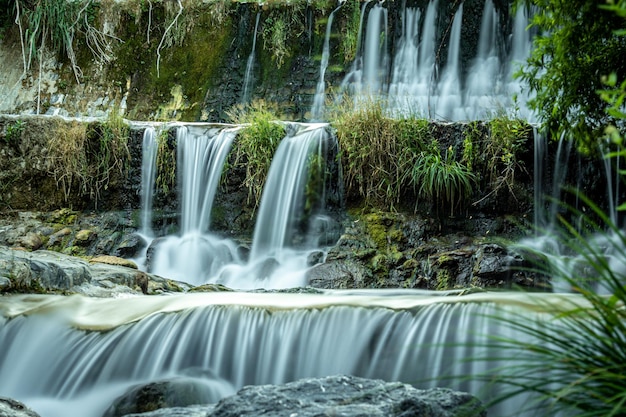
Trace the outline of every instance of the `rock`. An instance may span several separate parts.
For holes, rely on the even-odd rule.
[[[192,405],[194,406],[183,407],[179,407],[160,409],[155,411],[149,412],[127,414],[125,417],[205,417],[213,411],[215,405]]]
[[[0,417],[39,417],[39,414],[38,414],[27,407],[27,406],[20,402],[9,398],[0,397]]]
[[[23,247],[31,251],[39,249],[42,246],[43,242],[40,235],[30,232],[24,236],[19,239],[19,244]]]
[[[372,277],[372,272],[359,261],[345,259],[347,260],[331,261],[313,266],[307,273],[308,285],[315,288],[326,289],[341,289],[362,288],[366,287],[366,282],[371,281]]]
[[[96,234],[93,230],[87,229],[82,229],[76,233],[75,240],[75,244],[81,246],[88,246],[95,239],[97,235]]]
[[[12,284],[11,285],[11,281],[8,277],[0,276],[0,292],[6,291],[7,290],[11,288]]]
[[[510,281],[512,276],[511,271],[511,266],[515,260],[513,256],[509,255],[506,249],[499,245],[495,244],[485,244],[478,248],[475,254],[475,263],[473,269],[474,275],[480,286],[492,286],[505,284]]]
[[[137,255],[142,249],[146,248],[147,243],[140,235],[134,234],[129,235],[122,239],[122,240],[113,253],[117,256],[122,257],[133,257]]]
[[[235,389],[229,382],[207,373],[203,375],[178,377],[167,380],[155,382],[133,388],[125,394],[117,398],[102,417],[118,417],[125,416],[131,413],[141,413],[160,409],[193,405],[214,403],[226,396],[234,394]],[[206,406],[204,411],[206,416]],[[172,415],[168,413],[162,415]]]
[[[410,385],[398,382],[388,382],[349,376],[329,376],[331,377],[305,379],[277,386],[269,385],[244,387],[234,396],[225,398],[218,403],[210,417],[234,417],[257,416],[261,414],[269,416],[285,416],[310,417],[338,415],[348,417],[366,416],[375,417],[410,416],[437,417],[454,417],[458,416],[475,417],[487,415],[479,400],[469,394],[442,388],[419,390]]]
[[[130,260],[114,256],[108,255],[101,255],[91,258],[90,261],[92,263],[100,263],[128,267],[126,268],[138,269],[136,263]]]
[[[10,278],[18,289],[25,292],[32,290],[37,293],[43,290],[66,290],[72,287],[90,281],[91,277],[87,263],[81,259],[49,251],[28,252],[4,248],[0,248],[0,275]]]

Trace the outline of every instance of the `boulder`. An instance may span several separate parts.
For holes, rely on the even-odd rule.
[[[9,398],[0,397],[0,417],[39,417],[39,415],[20,402]]]
[[[223,397],[234,394],[235,390],[231,384],[210,372],[196,369],[192,369],[187,373],[194,376],[181,376],[134,387],[129,391],[116,399],[103,415],[103,417],[121,417],[133,413],[141,413],[154,411],[162,409],[168,409],[167,413],[161,415],[172,415],[171,408],[183,409],[187,406],[215,403]],[[207,415],[207,407],[203,406],[204,412],[203,417]]]
[[[323,378],[309,378],[277,386],[272,385],[246,386],[235,395],[221,400],[209,417],[234,417],[257,416],[261,414],[268,416],[285,416],[310,417],[328,415],[340,415],[346,417],[368,416],[373,417],[411,416],[434,417],[475,417],[487,415],[480,401],[469,394],[442,388],[419,390],[410,385],[398,382],[388,382],[349,376],[332,376]]]

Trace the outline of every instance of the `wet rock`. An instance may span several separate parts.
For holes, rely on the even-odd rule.
[[[194,406],[167,408],[149,412],[128,414],[124,417],[207,417],[214,410],[214,405],[192,405]]]
[[[309,253],[307,257],[307,265],[309,266],[313,266],[322,262],[323,262],[325,255],[323,251],[314,251],[310,253]]]
[[[226,396],[234,394],[235,390],[230,383],[220,378],[212,376],[199,375],[193,376],[176,377],[168,380],[159,381],[136,387],[118,398],[114,402],[103,415],[103,417],[117,417],[126,416],[131,413],[141,413],[176,407],[180,408],[191,405],[206,404],[214,403]],[[203,408],[206,416],[207,407]],[[173,415],[169,413],[160,415]]]
[[[147,243],[142,237],[137,234],[133,233],[125,236],[117,246],[113,252],[113,255],[120,257],[133,257],[137,255],[141,250],[146,249]]]
[[[40,415],[30,409],[25,405],[19,401],[4,397],[0,397],[0,417],[38,417]]]
[[[373,417],[412,416],[446,417],[461,416],[487,416],[479,400],[469,394],[441,388],[419,390],[407,384],[396,382],[388,382],[348,376],[329,376],[331,377],[305,379],[277,386],[269,385],[244,387],[236,395],[221,400],[209,417],[235,417],[258,416],[261,412],[266,415],[283,416],[287,417],[296,413],[298,417],[310,417],[326,415],[339,415],[348,417],[367,416]]]
[[[486,244],[479,247],[475,254],[475,263],[473,269],[475,279],[480,286],[487,286],[502,285],[510,282],[512,274],[511,271],[511,265],[515,262],[515,258],[503,247],[496,244]]]
[[[9,278],[2,276],[0,276],[0,292],[6,291],[7,290],[11,288],[11,281]]]
[[[62,243],[63,239],[70,235],[71,235],[72,231],[69,227],[65,227],[50,235],[48,242],[48,246],[49,248]]]

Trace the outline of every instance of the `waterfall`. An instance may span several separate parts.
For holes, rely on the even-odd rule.
[[[465,119],[465,116],[462,107],[462,102],[460,76],[460,52],[461,30],[463,10],[463,4],[461,4],[454,16],[449,41],[447,59],[439,85],[439,94],[436,111],[438,116],[444,119],[456,121]]]
[[[250,100],[250,89],[252,82],[252,73],[254,65],[257,32],[261,13],[259,10],[256,15],[256,19],[255,26],[253,34],[253,42],[252,49],[247,61],[247,64],[244,78],[243,89],[242,103],[248,103]]]
[[[299,216],[303,213],[304,195],[310,163],[313,155],[319,155],[320,143],[327,138],[326,124],[312,126],[293,136],[288,136],[281,141],[272,162],[262,196],[254,231],[250,259],[254,261],[270,256],[280,259],[285,249],[291,247]]]
[[[359,29],[359,42],[363,41],[363,45],[341,85],[341,91],[351,94],[356,107],[370,96],[382,99],[391,114],[400,117],[417,116],[456,121],[472,120],[488,118],[504,113],[534,122],[537,118],[528,108],[526,104],[530,97],[522,83],[514,79],[513,74],[529,55],[532,43],[531,33],[527,29],[529,18],[527,8],[519,7],[509,25],[503,22],[493,0],[485,0],[480,26],[476,56],[468,63],[461,62],[461,39],[463,31],[463,2],[455,13],[450,28],[447,59],[438,76],[436,58],[438,48],[437,33],[446,32],[437,23],[443,23],[448,27],[448,22],[438,18],[439,1],[431,0],[424,9],[401,6],[401,31],[394,49],[393,62],[389,71],[387,55],[387,41],[386,10],[379,2],[371,7],[365,22],[365,4]],[[512,30],[503,41],[500,30],[511,26]],[[461,71],[461,67],[468,67],[468,71]],[[386,79],[388,70],[391,78]]]
[[[529,23],[528,10],[524,7],[518,7],[514,17],[513,30],[511,37],[511,47],[509,63],[508,77],[509,83],[507,87],[507,91],[511,96],[515,96],[521,117],[532,123],[537,122],[537,115],[529,109],[526,103],[532,98],[528,90],[523,88],[523,84],[514,77],[515,72],[523,65],[530,54],[532,42],[530,33],[527,28]]]
[[[421,13],[419,9],[405,7],[402,11],[402,35],[398,43],[398,51],[393,60],[393,65],[392,78],[389,90],[389,95],[392,99],[395,112],[400,114],[405,113],[412,107],[412,102],[417,98],[413,86],[417,83],[419,51],[419,24]],[[408,108],[406,112],[402,110]]]
[[[492,0],[486,0],[482,18],[477,55],[469,73],[466,92],[466,113],[469,119],[484,119],[494,115],[498,110],[505,107],[510,99],[506,95],[502,96],[499,87],[501,66],[497,46],[497,30],[499,26],[499,20]]]
[[[156,163],[158,146],[155,129],[151,127],[147,127],[144,131],[142,146],[141,190],[141,226],[140,233],[146,236],[152,236],[152,210],[154,189],[156,170]]]
[[[329,43],[330,45],[330,37],[332,24],[335,12],[341,8],[342,4],[341,4],[331,12],[328,18],[325,35],[322,57],[320,65],[320,77],[316,89],[313,106],[311,112],[311,120],[317,121],[322,120],[323,116],[325,97],[325,83],[324,78],[326,69],[328,65],[330,50]]]
[[[367,27],[365,35],[365,43],[363,55],[363,78],[365,94],[373,98],[380,93],[383,86],[384,78],[383,74],[386,68],[387,34],[387,9],[383,7],[380,3],[376,3],[370,10],[367,21]]]
[[[369,8],[369,14],[367,11],[370,1],[366,1],[362,7],[359,28],[357,37],[358,41],[357,54],[351,70],[346,76],[341,85],[341,90],[350,92],[354,97],[354,103],[357,107],[364,101],[373,98],[382,92],[385,73],[387,69],[387,10],[379,2]],[[365,32],[363,29],[365,20],[367,22]],[[367,12],[367,19],[364,18]]]
[[[181,206],[181,229],[183,234],[194,232],[208,232],[211,211],[215,195],[225,161],[235,136],[235,131],[225,128],[217,133],[201,128],[189,126],[180,126],[177,130],[178,156],[178,165],[181,171],[182,179]]]
[[[177,127],[178,160],[177,165],[180,184],[181,212],[180,216],[181,232],[180,236],[169,236],[157,242],[153,257],[151,272],[197,285],[204,284],[225,265],[232,262],[239,262],[235,244],[230,241],[208,234],[212,207],[224,164],[236,133],[236,129],[214,129],[189,125]]]
[[[139,297],[132,299],[96,299],[50,296],[8,297],[0,310],[5,315],[23,311],[43,312],[7,319],[0,316],[0,395],[20,399],[45,417],[100,417],[114,399],[135,385],[171,378],[193,378],[211,389],[206,402],[214,401],[245,385],[289,382],[299,378],[345,374],[411,383],[420,388],[444,386],[465,390],[485,399],[499,389],[480,382],[457,379],[436,379],[448,375],[478,375],[488,368],[505,365],[497,362],[467,361],[479,357],[496,357],[503,352],[491,352],[485,344],[489,337],[523,338],[501,321],[492,318],[500,304],[506,314],[527,316],[529,326],[534,318],[548,318],[551,314],[542,312],[548,306],[568,303],[568,297],[548,294],[478,294],[462,297],[425,295],[416,291],[398,291],[394,294],[363,291],[359,293],[300,294],[218,293],[173,295],[168,297]],[[529,400],[529,396],[517,396],[490,410],[489,415],[508,415],[513,410],[520,410]]]

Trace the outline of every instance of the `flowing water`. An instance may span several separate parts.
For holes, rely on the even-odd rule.
[[[253,42],[252,49],[248,58],[244,77],[243,88],[242,103],[248,103],[250,100],[251,88],[253,79],[252,74],[254,66],[255,55],[256,47],[256,42],[258,27],[260,19],[261,12],[259,11],[256,16],[255,25],[253,35]]]
[[[433,295],[423,291],[390,291],[331,292],[324,294],[215,293],[109,299],[54,296],[6,296],[0,306],[0,395],[18,399],[31,406],[44,417],[100,417],[114,399],[134,385],[174,378],[191,381],[201,387],[207,402],[213,402],[245,385],[288,382],[299,378],[345,374],[412,383],[419,387],[447,385],[472,392],[484,399],[495,393],[481,383],[455,379],[442,382],[434,379],[445,375],[477,374],[500,364],[467,360],[490,354],[482,343],[489,336],[519,337],[500,322],[490,318],[498,305],[504,308],[504,315],[523,314],[529,319],[551,315],[546,306],[569,305],[577,296],[542,294],[529,295],[506,293],[459,296],[449,293]],[[504,416],[521,407],[528,398],[520,397],[492,410],[492,415]]]
[[[311,120],[318,121],[323,119],[324,111],[324,103],[326,98],[324,77],[328,65],[330,52],[330,38],[333,19],[335,12],[341,8],[342,4],[341,4],[331,12],[328,18],[324,41],[323,50],[320,66],[320,77],[317,86],[311,113]]]
[[[210,234],[209,229],[212,206],[226,158],[236,134],[236,129],[230,127],[222,129],[189,125],[177,127],[177,166],[181,190],[180,197],[181,201],[180,234],[158,240],[154,248],[153,261],[149,272],[197,285],[206,283],[209,277],[215,276],[224,265],[234,262],[239,262],[236,245],[232,242]]]
[[[152,236],[152,209],[154,189],[155,185],[156,167],[158,144],[156,138],[156,133],[154,127],[147,127],[144,132],[142,146],[142,172],[141,195],[141,226],[140,233],[146,236]]]
[[[461,55],[461,39],[463,35],[462,4],[449,20],[438,13],[441,4],[436,0],[432,0],[422,8],[403,5],[401,12],[401,29],[395,48],[395,54],[391,63],[386,56],[388,35],[385,8],[379,4],[372,6],[366,19],[362,18],[359,40],[361,47],[350,72],[346,76],[341,86],[342,90],[353,95],[356,107],[372,99],[382,99],[386,104],[390,113],[396,115],[409,115],[455,121],[474,120],[488,118],[498,114],[507,113],[534,122],[536,116],[527,108],[526,103],[530,97],[522,83],[514,78],[514,74],[530,53],[532,38],[528,30],[529,12],[525,7],[518,8],[509,25],[503,24],[503,18],[492,0],[485,1],[476,50],[476,56],[462,68]],[[506,34],[501,32],[503,26],[511,26],[511,32]],[[448,58],[440,65],[443,54]]]
[[[326,124],[293,124],[289,126],[290,133],[280,143],[272,161],[258,211],[249,260],[241,259],[238,243],[210,232],[211,211],[224,165],[238,128],[203,124],[188,124],[177,126],[177,168],[180,187],[180,232],[151,240],[149,272],[195,285],[218,283],[237,289],[266,288],[288,288],[307,285],[305,278],[308,251],[318,248],[306,238],[310,224],[303,217],[309,215],[319,217],[318,213],[306,213],[307,199],[315,198],[306,194],[310,165],[321,161],[323,144],[331,139]],[[146,260],[137,260],[138,265],[143,265]]]

